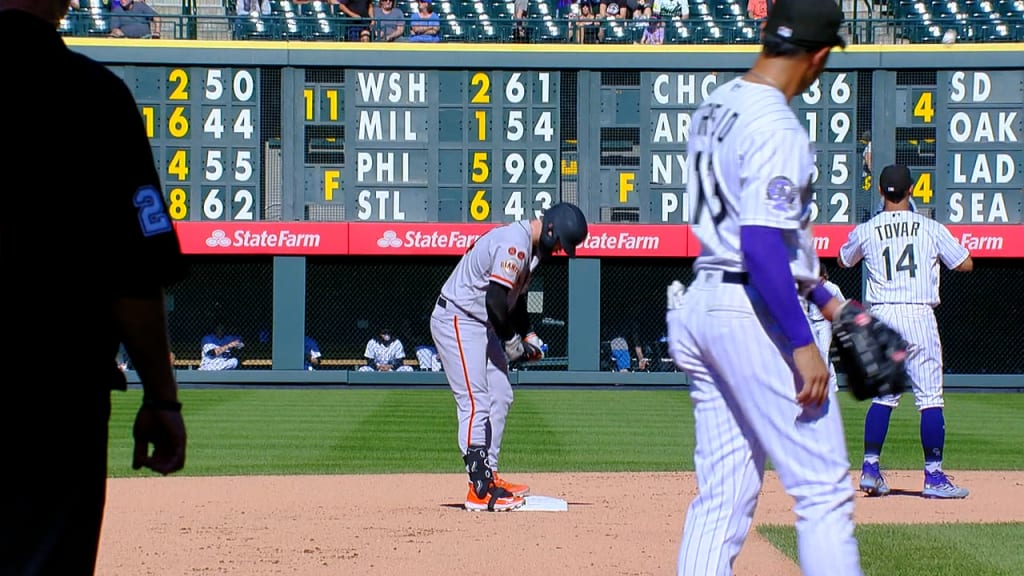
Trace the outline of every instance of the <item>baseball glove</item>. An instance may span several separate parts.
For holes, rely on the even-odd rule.
[[[833,331],[837,344],[839,360],[847,377],[847,384],[853,396],[860,401],[888,394],[899,394],[905,391],[908,378],[904,365],[907,355],[907,342],[892,328],[872,315],[856,300],[848,300],[833,319]]]

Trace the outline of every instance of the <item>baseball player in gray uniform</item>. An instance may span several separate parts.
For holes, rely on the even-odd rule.
[[[830,350],[833,337],[832,324],[810,300],[801,298],[816,343],[821,353],[829,372],[829,385],[834,389],[838,389],[838,381],[835,369],[830,359]],[[822,265],[820,277],[822,286],[839,301],[843,302],[846,300],[840,288],[835,284],[828,280],[828,273]]]
[[[693,230],[702,246],[694,267],[695,279],[687,291],[678,281],[669,287],[667,321],[669,351],[676,365],[689,375],[696,436],[694,459],[699,490],[686,515],[677,567],[679,576],[728,576],[750,528],[769,457],[787,493],[794,498],[800,567],[807,576],[858,576],[862,574],[853,520],[854,494],[843,427],[835,390],[829,386],[829,374],[798,298],[802,293],[830,319],[839,314],[841,304],[819,281],[819,265],[810,224],[814,151],[805,127],[788,102],[809,88],[822,72],[833,47],[846,45],[839,34],[844,12],[831,0],[776,0],[763,29],[761,54],[748,73],[717,88],[693,115],[687,148],[688,184]]]
[[[884,200],[884,210],[854,229],[840,250],[839,263],[845,267],[853,266],[863,259],[867,277],[865,301],[870,304],[870,312],[895,328],[908,343],[907,373],[912,381],[916,405],[920,413],[920,434],[924,455],[924,480],[922,496],[930,498],[964,498],[969,494],[968,489],[954,485],[941,469],[945,437],[942,349],[933,308],[939,304],[939,262],[951,269],[966,272],[973,269],[973,261],[968,250],[961,245],[944,225],[914,212],[909,201],[914,181],[908,168],[901,165],[891,165],[884,168],[878,180],[880,193]],[[900,396],[886,396],[874,399],[866,415],[864,434],[864,455],[860,488],[869,495],[884,496],[891,490],[880,471],[879,459],[887,432],[892,409],[899,405]]]
[[[576,247],[586,239],[588,228],[584,213],[574,204],[560,203],[548,209],[540,219],[516,222],[494,228],[483,235],[467,250],[443,286],[430,320],[432,337],[456,402],[459,422],[458,442],[470,481],[464,508],[475,511],[507,511],[522,507],[529,486],[509,482],[498,475],[498,463],[506,419],[513,400],[513,392],[508,376],[508,362],[519,360],[535,361],[543,357],[543,344],[531,328],[525,301],[532,273],[542,260],[561,249],[570,257],[575,257]]]

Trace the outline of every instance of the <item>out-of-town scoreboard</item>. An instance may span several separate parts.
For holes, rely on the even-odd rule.
[[[686,148],[693,113],[714,89],[735,77],[740,71],[608,71],[592,75],[596,83],[575,88],[590,108],[561,103],[565,71],[524,69],[300,68],[302,89],[283,91],[279,102],[267,96],[259,67],[118,65],[111,67],[135,94],[149,136],[172,217],[180,221],[243,221],[278,218],[264,203],[290,197],[305,209],[299,218],[330,221],[503,222],[531,218],[562,199],[561,151],[566,144],[578,152],[578,170],[592,176],[593,188],[576,190],[592,222],[688,223]],[[925,82],[895,87],[892,107],[903,110],[896,128],[934,130],[934,161],[917,168],[914,195],[919,206],[932,208],[938,220],[951,223],[1020,224],[1024,183],[1024,72],[1017,70],[945,70]],[[829,71],[790,103],[817,150],[812,216],[817,224],[854,224],[865,210],[856,210],[861,160],[858,148],[858,71]],[[281,167],[287,174],[267,177],[272,149],[290,148],[302,161]],[[573,143],[562,136],[567,113],[574,118]]]
[[[693,114],[714,89],[736,77],[735,72],[640,72],[638,84],[618,83],[613,75],[601,87],[600,125],[590,135],[601,140],[601,163],[600,193],[602,221],[653,223],[690,222],[687,192],[686,148]],[[856,73],[828,72],[790,103],[817,150],[813,180],[815,192],[812,216],[814,223],[853,223],[852,199],[859,172],[856,131],[857,97]]]
[[[304,147],[329,150],[335,141],[340,151],[332,162],[306,161],[305,200],[322,213],[340,215],[348,221],[497,222],[532,218],[560,199],[560,79],[558,71],[449,71],[348,69],[336,82],[309,82],[304,89]]]
[[[171,216],[176,220],[257,220],[261,218],[262,197],[261,174],[262,163],[260,123],[260,73],[258,68],[125,66],[110,68],[124,80],[136,98],[154,153]],[[116,158],[118,151],[110,150],[111,159]],[[107,130],[119,130],[118,126],[108,126]]]

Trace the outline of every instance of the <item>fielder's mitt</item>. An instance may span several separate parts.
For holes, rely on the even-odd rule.
[[[842,307],[833,321],[833,331],[837,344],[840,362],[847,376],[848,387],[855,398],[862,400],[890,394],[901,394],[906,388],[907,376],[904,363],[907,356],[907,344],[895,330],[872,315],[857,301],[849,300]]]

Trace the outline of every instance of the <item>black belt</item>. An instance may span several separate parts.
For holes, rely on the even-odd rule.
[[[447,309],[448,300],[443,297],[439,296],[437,300],[437,306]]]
[[[746,285],[749,281],[749,274],[746,272],[741,272],[723,271],[721,282],[724,283]]]

